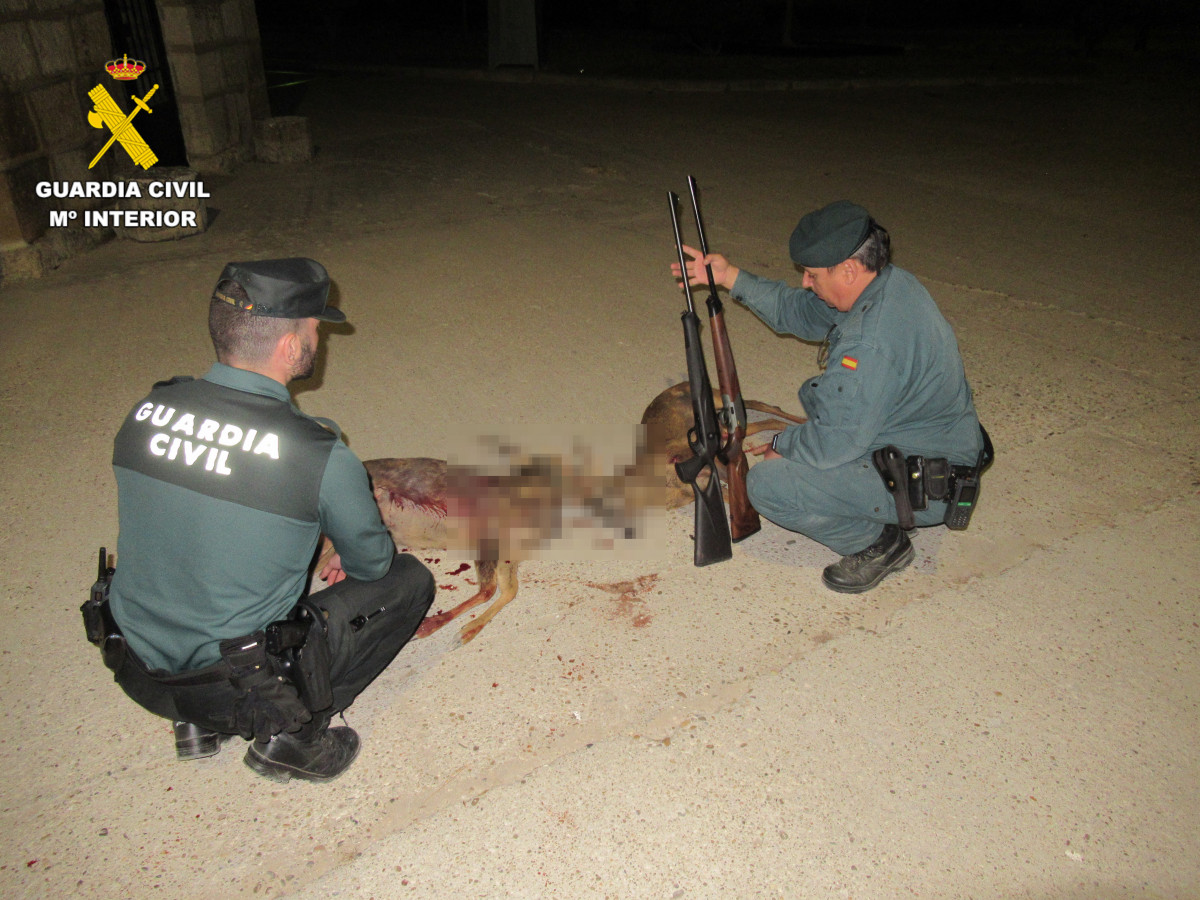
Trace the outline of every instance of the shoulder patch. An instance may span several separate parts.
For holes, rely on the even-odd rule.
[[[856,358],[848,356],[842,356],[841,365],[845,368],[852,370],[856,370],[858,366],[858,361]]]

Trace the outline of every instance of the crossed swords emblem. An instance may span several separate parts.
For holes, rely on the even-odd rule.
[[[88,112],[88,121],[92,127],[101,128],[107,126],[112,133],[109,139],[89,165],[89,169],[95,166],[115,141],[120,142],[135,164],[147,170],[157,162],[157,158],[131,123],[133,118],[141,111],[153,113],[146,103],[159,87],[156,83],[143,98],[133,97],[136,107],[126,116],[102,85],[98,85],[88,93],[95,106],[94,110]]]

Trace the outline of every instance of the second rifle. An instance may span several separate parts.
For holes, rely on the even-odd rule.
[[[761,531],[761,519],[748,498],[746,480],[749,466],[743,446],[747,428],[747,415],[723,314],[723,304],[718,295],[711,266],[705,265],[710,292],[707,302],[715,362],[722,399],[722,407],[719,417],[729,438],[718,456],[725,465],[728,488],[730,529],[733,543]],[[708,247],[698,202],[696,180],[689,175],[688,180],[701,251],[707,258]]]

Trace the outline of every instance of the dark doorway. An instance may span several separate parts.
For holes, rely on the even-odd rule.
[[[140,115],[136,123],[137,130],[158,158],[158,166],[186,166],[188,161],[159,19],[153,0],[105,0],[105,11],[115,54],[146,62],[146,69],[136,81],[113,81],[108,89],[125,111],[135,107],[131,96],[143,97],[157,83],[158,89],[147,103],[153,115]]]

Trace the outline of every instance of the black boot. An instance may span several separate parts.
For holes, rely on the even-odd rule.
[[[912,562],[915,552],[906,533],[894,524],[887,524],[878,540],[868,547],[854,554],[843,557],[840,561],[825,568],[822,579],[824,584],[831,590],[847,593],[861,593],[874,588],[890,573],[902,570]]]
[[[245,764],[257,773],[274,781],[285,782],[293,777],[304,780],[323,782],[332,780],[349,768],[359,752],[360,744],[357,733],[347,725],[327,729],[314,736],[302,739],[296,735],[281,733],[274,736],[268,743],[251,742],[244,759]]]
[[[222,744],[232,738],[233,735],[209,730],[195,724],[183,721],[173,722],[177,760],[191,760],[213,756],[219,752]]]

